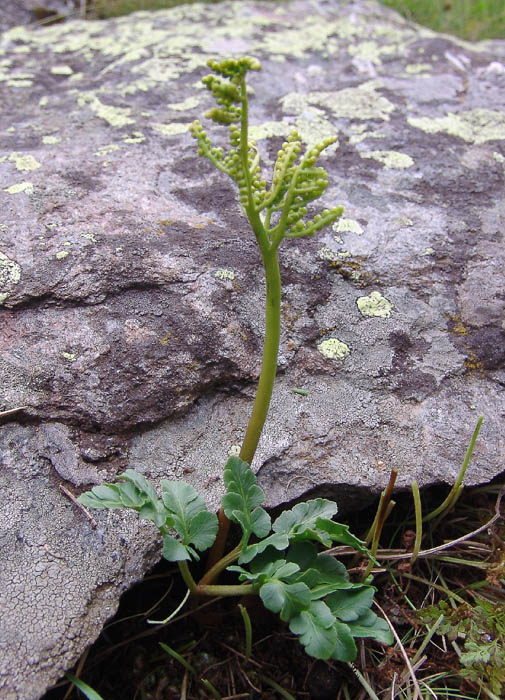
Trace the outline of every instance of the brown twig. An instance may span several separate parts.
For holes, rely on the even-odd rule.
[[[98,525],[97,521],[91,516],[89,512],[77,499],[70,491],[60,484],[59,487],[62,492],[83,512],[90,522],[93,528],[96,528]]]
[[[415,675],[415,673],[409,658],[399,636],[398,635],[393,625],[384,611],[378,603],[374,601],[375,605],[381,613],[391,630],[406,664],[414,686],[415,692],[413,700],[422,699],[422,696],[418,681]]]
[[[25,406],[21,406],[23,407],[18,407],[16,408],[3,411],[0,412],[0,418],[13,414],[19,411],[24,410],[29,407]]]

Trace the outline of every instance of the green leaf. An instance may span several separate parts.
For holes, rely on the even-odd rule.
[[[186,482],[180,481],[169,481],[164,479],[161,483],[162,489],[162,499],[165,506],[173,515],[178,517],[182,520],[189,520],[199,513],[207,510],[203,497],[199,495],[195,488]]]
[[[389,626],[385,620],[379,617],[371,610],[368,610],[355,621],[346,623],[350,630],[353,637],[370,637],[384,644],[391,645],[394,641],[394,637]]]
[[[256,483],[256,478],[249,465],[238,457],[232,456],[226,463],[223,478],[227,493],[222,499],[222,507],[227,517],[240,525],[243,531],[243,544],[246,545],[252,533],[259,538],[264,538],[270,531],[271,517],[259,506],[265,499],[264,492]]]
[[[360,540],[349,532],[349,528],[347,525],[343,525],[325,517],[322,517],[316,521],[317,528],[324,531],[331,537],[332,542],[338,542],[352,547],[358,551],[366,553],[368,552],[364,542]]]
[[[187,547],[176,539],[170,535],[164,535],[163,538],[163,550],[162,548],[163,557],[169,561],[179,561],[192,559]]]
[[[311,590],[313,600],[324,597],[333,592],[340,589],[348,589],[361,586],[363,584],[355,584],[349,581],[349,575],[344,565],[333,557],[324,553],[318,555],[314,563],[301,574],[298,579],[306,583]]]
[[[291,619],[289,627],[292,632],[300,637],[300,641],[309,655],[319,659],[329,659],[334,652],[337,641],[336,620],[327,606],[321,601],[312,601],[310,608],[301,612],[299,615]]]
[[[299,540],[290,545],[286,555],[286,560],[297,563],[302,571],[308,570],[312,566],[315,564],[318,556],[318,551],[315,545],[310,540]]]
[[[340,590],[336,591],[327,597],[326,603],[335,617],[345,622],[356,621],[369,610],[372,604],[374,592],[375,589],[369,586],[364,586],[348,590]]]
[[[172,522],[169,513],[164,507],[162,502],[158,499],[155,501],[149,501],[139,510],[139,518],[153,521],[158,528],[165,526],[171,527]]]
[[[101,484],[103,485],[96,486],[90,491],[85,492],[78,497],[78,502],[88,508],[105,509],[116,509],[124,507],[123,503],[120,496],[118,486],[111,484]]]
[[[216,514],[207,511],[205,501],[191,485],[185,482],[161,480],[163,507],[167,510],[170,519],[169,526],[175,530],[181,539],[180,545],[185,547],[186,552],[198,560],[198,554],[188,545],[193,544],[200,552],[208,549],[214,542],[218,528],[218,522]],[[181,557],[180,550],[177,556]],[[181,559],[171,559],[177,561]]]
[[[306,585],[302,583],[287,583],[284,581],[277,579],[266,582],[260,589],[259,594],[264,605],[268,609],[279,614],[283,621],[288,621],[301,612],[309,608],[311,603],[310,591]]]
[[[319,542],[328,548],[332,543],[332,539],[325,529],[318,528],[317,523],[320,519],[323,524],[327,523],[326,518],[336,514],[337,506],[334,502],[324,499],[313,499],[296,505],[290,510],[284,511],[275,521],[272,526],[273,534],[259,542],[244,548],[239,559],[240,565],[249,562],[268,547],[271,546],[278,550],[284,550],[289,546],[290,542],[308,540]]]
[[[118,476],[119,481],[115,484],[104,484],[95,487],[89,492],[83,493],[78,499],[85,507],[114,509],[123,508],[129,508],[137,511],[141,519],[151,519],[159,529],[166,525],[171,526],[169,519],[169,514],[158,497],[155,489],[151,483],[142,475],[130,469]]]
[[[130,508],[136,510],[140,510],[144,504],[145,505],[149,498],[146,493],[141,492],[132,482],[123,482],[118,484],[120,497],[124,507]]]
[[[276,520],[271,527],[275,533],[284,533],[288,535],[290,540],[295,538],[304,539],[315,539],[322,541],[318,535],[314,537],[312,535],[305,536],[305,532],[315,533],[317,520],[321,518],[331,518],[337,511],[337,505],[332,501],[319,498],[300,503],[296,505],[290,510],[284,511]],[[326,535],[323,544],[330,539]]]
[[[173,527],[177,532],[185,544],[189,543],[190,522],[199,513],[207,511],[205,501],[198,493],[195,488],[186,482],[162,480],[161,484],[162,488],[162,500],[164,505],[173,518]]]
[[[269,547],[274,548],[279,551],[285,550],[289,545],[289,540],[286,534],[273,534],[257,543],[248,546],[244,548],[238,560],[240,564],[244,564],[250,562]]]
[[[348,625],[337,621],[334,626],[334,629],[336,633],[336,643],[331,657],[342,662],[349,662],[355,660],[357,653],[357,649],[352,635]]]
[[[272,579],[289,579],[299,571],[298,565],[292,562],[288,562],[284,559],[279,559],[271,558],[278,556],[274,549],[265,555],[257,557],[251,564],[251,570],[249,571],[239,566],[229,566],[226,570],[238,572],[240,580],[247,580],[251,582],[263,584]]]
[[[188,542],[193,544],[200,551],[204,551],[214,544],[218,529],[218,520],[216,514],[206,511],[202,511],[193,518],[190,523],[188,537]]]
[[[118,479],[131,482],[138,490],[146,495],[148,499],[154,501],[158,500],[158,496],[154,487],[148,479],[138,472],[132,469],[127,469],[126,471],[118,476]]]

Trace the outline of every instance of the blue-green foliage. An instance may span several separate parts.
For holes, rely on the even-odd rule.
[[[248,464],[237,457],[231,457],[225,466],[224,477],[226,492],[222,500],[223,509],[229,519],[238,524],[243,534],[237,565],[228,566],[228,570],[237,574],[240,581],[252,584],[266,608],[278,614],[298,637],[309,655],[323,659],[352,660],[356,654],[355,637],[372,637],[384,643],[392,643],[389,626],[370,609],[375,589],[368,584],[351,582],[344,565],[329,554],[319,552],[318,546],[330,547],[336,542],[344,543],[363,553],[367,551],[362,542],[351,534],[346,526],[336,523],[331,519],[337,512],[336,503],[320,498],[300,503],[285,511],[272,524],[270,517],[261,506],[265,496]],[[186,482],[161,480],[161,500],[153,485],[143,476],[132,470],[127,470],[115,484],[103,484],[80,496],[79,501],[85,506],[95,508],[129,508],[138,512],[139,517],[151,520],[159,527],[163,540],[163,556],[170,561],[198,559],[197,550],[202,553],[214,543],[218,527],[216,515],[207,510],[203,498]],[[258,538],[258,542],[249,544],[251,536]]]
[[[204,500],[191,485],[184,482],[162,480],[162,499],[158,498],[155,488],[144,476],[133,470],[129,469],[119,476],[119,481],[114,484],[104,484],[94,487],[91,491],[83,493],[78,499],[81,504],[87,507],[101,509],[129,508],[138,512],[140,518],[152,520],[159,529],[163,537],[163,556],[170,561],[181,561],[193,558],[198,560],[199,556],[195,550],[204,551],[212,545],[216,537],[218,526],[217,516],[207,510]]]
[[[335,542],[344,542],[360,551],[366,551],[363,543],[349,532],[347,527],[333,522],[331,518],[337,511],[336,503],[323,499],[315,499],[295,505],[291,510],[284,511],[272,524],[272,533],[256,544],[248,545],[245,537],[238,565],[229,566],[228,570],[238,573],[240,581],[254,584],[266,608],[279,614],[284,621],[289,622],[290,630],[299,637],[307,653],[317,658],[350,661],[356,657],[355,637],[371,637],[390,645],[393,639],[387,623],[376,615],[371,609],[375,589],[368,584],[351,582],[345,567],[332,556],[318,552],[317,544],[329,547]],[[237,468],[239,458],[230,458],[239,477],[233,484],[234,491],[252,490],[256,480],[248,465],[243,461],[240,472]],[[228,516],[243,528],[242,523],[247,521],[247,514],[234,511]],[[254,509],[260,508],[259,487],[255,487]],[[243,483],[242,488],[238,482],[241,477]]]

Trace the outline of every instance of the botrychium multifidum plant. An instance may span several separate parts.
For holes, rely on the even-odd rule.
[[[302,152],[300,136],[294,130],[278,152],[270,187],[263,178],[257,146],[248,136],[248,95],[246,81],[246,72],[261,70],[260,62],[250,57],[208,62],[213,73],[202,79],[218,105],[205,115],[218,124],[229,126],[229,150],[213,146],[199,121],[191,124],[191,133],[198,143],[198,152],[237,183],[240,203],[258,243],[266,277],[266,329],[261,371],[255,400],[239,455],[228,458],[223,474],[225,493],[218,516],[207,510],[204,499],[190,484],[180,481],[161,480],[161,499],[151,482],[131,468],[119,476],[117,483],[100,485],[79,496],[81,504],[94,508],[129,508],[138,512],[139,517],[153,521],[161,533],[164,558],[176,563],[192,596],[229,596],[258,595],[267,609],[277,613],[299,639],[308,654],[319,659],[353,660],[357,654],[355,638],[368,637],[390,644],[393,640],[388,624],[371,610],[375,590],[368,579],[364,582],[352,582],[343,564],[330,555],[320,551],[336,542],[345,544],[366,555],[365,544],[352,535],[347,527],[332,520],[338,509],[334,502],[319,498],[300,503],[285,511],[272,524],[270,515],[261,506],[265,497],[250,466],[266,419],[276,374],[281,322],[281,283],[278,255],[279,246],[286,239],[310,236],[332,223],[342,214],[342,206],[328,209],[312,218],[307,218],[307,205],[320,197],[329,185],[325,168],[316,165],[317,157],[336,139],[328,138]],[[207,571],[199,582],[195,581],[188,564],[211,547]],[[243,531],[239,545],[225,554],[224,549],[230,520]],[[215,581],[224,569],[237,573],[239,584],[221,585]]]

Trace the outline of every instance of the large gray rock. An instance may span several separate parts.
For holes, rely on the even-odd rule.
[[[295,126],[308,144],[328,134],[338,134],[338,146],[323,159],[331,180],[322,206],[344,204],[344,219],[316,240],[289,242],[282,249],[284,323],[279,377],[268,424],[254,464],[271,506],[311,492],[336,497],[342,512],[369,498],[385,485],[391,467],[400,468],[399,485],[453,481],[479,413],[486,418],[467,483],[486,482],[504,468],[504,305],[505,41],[470,45],[414,26],[374,2],[239,2],[138,14],[105,22],[73,21],[39,30],[15,27],[1,37],[0,277],[2,410],[24,408],[6,417],[0,430],[2,567],[0,573],[0,693],[3,699],[34,700],[70,666],[115,610],[119,595],[160,556],[154,528],[127,515],[98,512],[94,526],[58,487],[77,492],[132,466],[152,477],[181,477],[202,488],[214,509],[223,490],[219,475],[230,447],[241,442],[258,373],[263,330],[263,279],[256,248],[229,181],[197,156],[187,125],[212,104],[199,82],[209,57],[248,53],[262,59],[263,74],[254,75],[251,121],[268,168],[283,137]],[[211,128],[213,140],[226,135]]]

